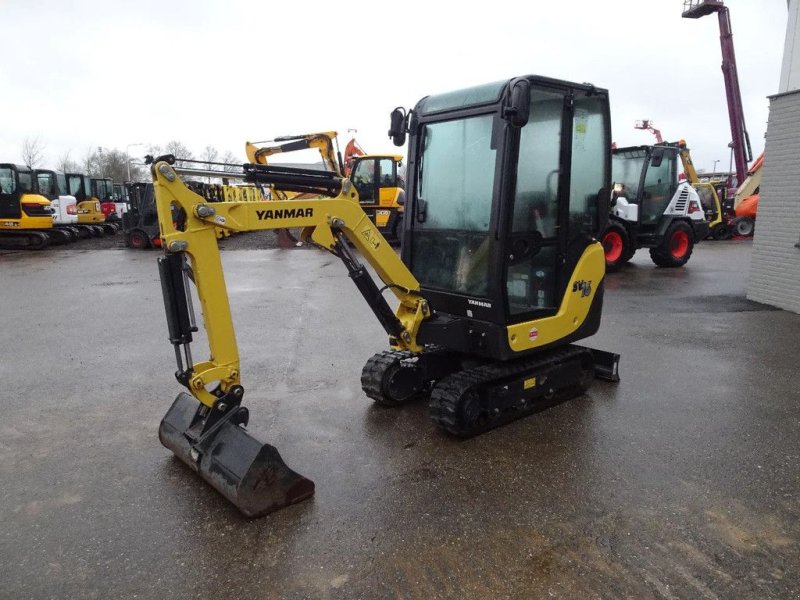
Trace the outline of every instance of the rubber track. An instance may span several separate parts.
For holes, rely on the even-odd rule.
[[[372,356],[367,362],[362,370],[361,381],[362,389],[366,395],[372,399],[378,404],[385,406],[397,406],[399,403],[388,398],[384,395],[382,387],[383,377],[387,370],[396,363],[415,356],[414,352],[397,350],[386,350]]]
[[[459,403],[468,391],[477,386],[484,386],[495,381],[501,381],[519,376],[527,372],[536,372],[543,368],[590,353],[588,349],[577,346],[566,346],[547,354],[505,363],[493,363],[455,373],[439,381],[433,389],[430,399],[430,416],[433,422],[448,432],[461,437],[470,437],[529,414],[535,410],[541,402],[533,402],[523,410],[514,409],[506,410],[490,419],[470,427],[464,427],[459,423],[458,414]],[[555,392],[560,397],[573,388],[563,388]],[[575,391],[579,390],[580,386],[576,384]]]

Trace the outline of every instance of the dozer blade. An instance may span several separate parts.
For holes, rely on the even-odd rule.
[[[609,352],[592,348],[591,350],[593,357],[595,369],[595,377],[609,381],[614,382],[620,381],[619,372],[619,368],[620,354]]]
[[[230,501],[247,517],[258,517],[311,497],[314,492],[314,483],[290,469],[284,462],[275,447],[259,441],[249,434],[243,426],[247,423],[247,409],[239,406],[230,409],[228,414],[201,433],[208,410],[186,392],[179,394],[160,424],[159,435],[160,442]]]

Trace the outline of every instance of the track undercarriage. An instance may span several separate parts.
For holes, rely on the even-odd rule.
[[[361,379],[363,392],[381,406],[396,406],[422,396],[429,396],[431,420],[441,428],[458,437],[471,437],[584,393],[595,377],[618,381],[618,355],[574,345],[569,345],[530,356],[503,362],[478,360],[435,348],[419,355],[406,351],[388,350],[375,355],[365,364]]]
[[[55,228],[37,230],[33,229],[5,230],[0,230],[0,247],[5,248],[12,248],[43,249],[50,245],[55,245],[71,243],[77,239],[77,234],[70,229]]]

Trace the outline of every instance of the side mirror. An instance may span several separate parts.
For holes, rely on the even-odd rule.
[[[407,116],[405,110],[401,107],[397,107],[391,112],[390,119],[390,128],[388,132],[389,137],[391,137],[395,146],[404,146],[406,139],[406,132]]]
[[[530,108],[530,82],[526,79],[520,78],[511,81],[509,104],[503,111],[503,116],[513,127],[520,128],[527,124],[529,118]]]

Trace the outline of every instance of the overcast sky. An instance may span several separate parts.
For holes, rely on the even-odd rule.
[[[338,130],[342,149],[349,138],[347,129],[358,129],[357,138],[367,152],[394,151],[386,134],[390,110],[399,105],[410,107],[426,95],[530,73],[590,83],[610,89],[613,139],[620,145],[652,143],[652,134],[632,128],[636,119],[652,118],[667,140],[687,139],[697,168],[711,170],[714,159],[727,169],[730,139],[716,15],[696,20],[681,19],[683,0],[579,0],[555,2],[351,2],[159,0],[46,2],[34,0],[1,0],[3,32],[0,38],[0,113],[4,127],[0,142],[0,162],[20,162],[23,139],[38,136],[46,145],[47,167],[68,150],[76,160],[98,146],[123,150],[132,143],[162,144],[179,139],[198,155],[207,144],[244,158],[244,142],[313,131]],[[761,152],[768,113],[767,95],[777,93],[787,17],[786,0],[725,0],[730,9],[746,119],[755,153]],[[143,155],[143,148],[132,146],[131,155]]]

